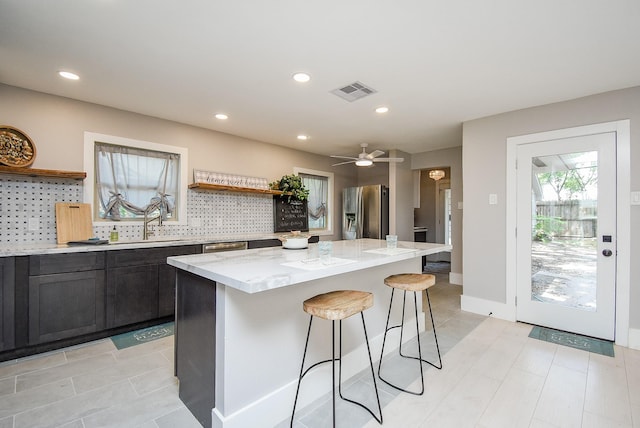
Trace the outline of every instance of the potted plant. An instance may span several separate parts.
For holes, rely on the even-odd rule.
[[[296,175],[284,175],[281,179],[270,183],[270,188],[273,190],[280,190],[284,192],[282,197],[287,197],[289,203],[291,200],[306,201],[309,196],[309,190],[305,188],[301,178]]]

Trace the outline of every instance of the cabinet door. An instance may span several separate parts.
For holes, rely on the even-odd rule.
[[[166,257],[170,256],[174,256],[194,254],[201,252],[201,246],[183,246],[169,250],[172,252],[164,254],[165,257],[159,265],[159,311],[158,316],[162,317],[174,315],[175,311],[176,268],[167,264],[166,261]]]
[[[15,269],[13,256],[5,258],[0,258],[0,351],[13,349],[15,344],[14,336],[15,326],[15,320],[14,316],[15,312]]]
[[[107,274],[108,279],[107,306],[107,327],[111,328],[154,319],[158,317],[158,264],[151,265],[133,266],[108,269]]]
[[[103,330],[105,323],[105,289],[104,270],[33,276],[29,278],[29,345],[62,339]]]
[[[159,299],[158,316],[161,317],[173,315],[175,312],[175,292],[176,270],[174,267],[166,264],[161,264],[159,267]]]

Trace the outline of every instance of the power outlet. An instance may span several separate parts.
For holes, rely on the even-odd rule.
[[[190,226],[195,227],[200,227],[202,226],[202,222],[201,218],[191,218],[190,221]]]
[[[31,231],[36,231],[40,229],[40,219],[38,218],[29,218],[28,223],[28,230]]]
[[[220,228],[223,227],[223,219],[221,217],[217,217],[216,220],[216,227]]]

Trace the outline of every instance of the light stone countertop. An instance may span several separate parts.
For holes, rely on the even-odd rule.
[[[332,241],[332,254],[333,262],[323,267],[318,260],[318,244],[310,244],[307,249],[297,250],[290,250],[278,247],[184,256],[168,257],[168,264],[178,268],[247,293],[256,293],[331,276],[445,251],[451,251],[451,245],[400,241],[396,250],[386,250],[386,240],[364,239],[352,240]]]
[[[169,237],[153,238],[145,241],[139,240],[128,241],[124,240],[106,244],[96,245],[73,245],[49,243],[17,244],[4,244],[0,245],[0,257],[4,257],[49,254],[71,253],[133,249],[177,246],[205,244],[221,242],[228,242],[251,241],[273,239],[277,239],[281,234],[251,234],[249,235],[175,237]]]

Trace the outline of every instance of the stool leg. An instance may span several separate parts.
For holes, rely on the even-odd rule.
[[[432,311],[430,301],[428,290],[425,290],[427,300],[431,319],[434,336],[437,352],[438,353],[439,365],[436,366],[436,365],[430,362],[426,361],[425,362],[429,364],[438,369],[442,369],[442,364],[441,355],[438,342],[435,325]]]
[[[422,362],[426,363],[437,369],[441,369],[442,365],[441,356],[437,339],[434,320],[429,298],[428,291],[425,290],[431,319],[439,362],[439,366],[422,358],[417,306],[417,292],[414,292],[414,311],[415,313],[418,353],[417,357],[402,354],[402,341],[404,324],[406,301],[406,291],[404,291],[403,300],[401,324],[389,327],[390,314],[393,300],[394,288],[392,288],[392,293],[384,336],[383,337],[383,346],[378,368],[378,378],[390,386],[401,391],[415,395],[422,395],[424,392],[424,378]],[[391,329],[400,327],[400,338],[399,353],[401,357],[418,360],[420,365],[421,381],[422,386],[420,392],[410,391],[399,387],[391,383],[382,377],[380,373],[381,370],[382,358],[384,354],[384,346],[387,332]]]
[[[299,393],[300,386],[303,375],[304,364],[309,341],[310,334],[312,322],[313,320],[313,316],[310,316],[310,318],[308,330],[304,349],[301,367],[297,387],[291,419],[290,423],[290,427],[293,427],[293,423],[297,401]]]
[[[358,405],[369,412],[379,424],[382,424],[382,413],[380,400],[376,382],[372,359],[364,317],[363,312],[360,312],[362,321],[364,334],[370,362],[371,373],[373,381],[379,413],[379,417],[374,414],[372,410],[360,403],[343,396],[341,388],[342,383],[341,380],[342,352],[342,321],[340,321],[339,357],[340,364],[339,375],[339,396],[345,401]]]
[[[382,380],[383,380],[380,374],[383,357],[387,334],[390,329],[389,327],[390,315],[392,307],[393,300],[394,294],[395,289],[392,288],[392,290],[389,307],[388,312],[388,314],[385,326],[385,331],[383,337],[383,341],[381,353],[379,361],[378,370],[378,376]]]
[[[336,424],[336,404],[335,371],[335,320],[332,320],[332,406],[333,428],[335,428]],[[340,329],[340,359],[342,357],[341,353],[342,331],[342,319],[339,323]],[[340,373],[342,363],[340,360]]]

